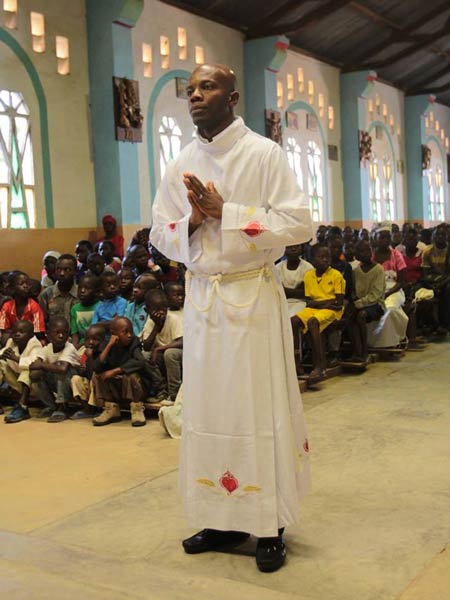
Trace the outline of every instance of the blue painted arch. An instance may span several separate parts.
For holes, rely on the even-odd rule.
[[[54,228],[53,196],[52,189],[51,170],[49,140],[47,103],[43,87],[38,74],[31,60],[26,52],[15,39],[4,29],[0,27],[0,41],[7,45],[22,63],[30,79],[37,97],[39,106],[40,129],[41,135],[41,145],[43,169],[43,178],[46,214],[47,228]]]
[[[191,72],[179,69],[170,71],[161,76],[155,84],[149,102],[147,112],[147,134],[148,156],[150,187],[151,202],[152,204],[157,190],[156,178],[155,161],[154,134],[153,119],[156,102],[162,90],[168,83],[176,78],[189,78]]]
[[[328,178],[328,150],[327,141],[318,115],[313,107],[303,101],[299,100],[291,104],[285,111],[283,115],[282,123],[286,124],[286,112],[294,112],[298,110],[304,110],[315,117],[317,121],[323,150],[323,164],[324,186],[325,205],[324,208],[324,221],[330,221],[330,204]]]

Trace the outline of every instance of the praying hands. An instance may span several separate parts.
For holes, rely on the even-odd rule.
[[[207,182],[205,186],[195,175],[188,173],[184,173],[184,177],[183,181],[188,191],[187,196],[192,208],[191,224],[198,227],[203,221],[207,217],[218,219],[222,219],[222,211],[224,202],[222,197],[216,189],[212,182]]]

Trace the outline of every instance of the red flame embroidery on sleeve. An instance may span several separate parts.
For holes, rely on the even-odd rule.
[[[237,479],[230,471],[226,471],[219,480],[221,486],[226,489],[228,494],[230,495],[239,487],[239,483]]]
[[[259,222],[257,221],[252,221],[254,222],[249,222],[245,227],[241,229],[241,231],[250,237],[256,237],[260,235],[266,230],[264,226]]]
[[[173,232],[176,230],[177,224],[176,222],[172,222],[168,224],[169,229]]]
[[[307,438],[304,443],[303,448],[306,454],[307,453],[309,452],[309,444]]]

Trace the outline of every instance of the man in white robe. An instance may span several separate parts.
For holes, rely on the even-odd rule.
[[[180,488],[187,517],[192,526],[206,528],[182,543],[187,553],[198,553],[239,543],[252,534],[258,537],[256,560],[260,571],[274,571],[284,563],[286,551],[282,536],[283,528],[298,522],[299,504],[309,487],[308,445],[294,360],[292,335],[286,300],[273,262],[283,255],[284,246],[305,242],[313,237],[310,212],[282,149],[271,141],[251,131],[233,112],[239,98],[233,72],[221,65],[202,65],[192,73],[187,89],[189,109],[199,134],[167,168],[154,203],[150,242],[170,259],[184,263],[187,267],[184,318],[183,384],[183,419],[180,461]]]

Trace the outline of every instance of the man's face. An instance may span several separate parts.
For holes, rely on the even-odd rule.
[[[28,275],[20,275],[16,277],[16,279],[13,288],[13,295],[22,298],[28,298],[29,294],[30,283]]]
[[[72,261],[67,259],[57,261],[56,272],[58,282],[63,283],[73,281],[75,274],[75,267]]]
[[[233,112],[233,108],[237,103],[239,95],[232,87],[226,75],[216,68],[205,65],[192,72],[187,89],[189,111],[194,124],[200,129],[211,130],[219,127],[229,119]]]
[[[106,235],[111,235],[114,233],[116,225],[112,221],[108,220],[103,222],[103,228]]]

